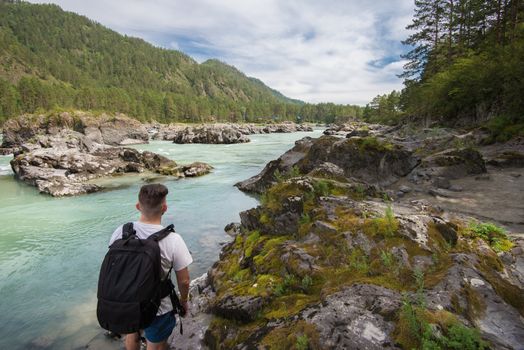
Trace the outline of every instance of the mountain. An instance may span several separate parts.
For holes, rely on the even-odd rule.
[[[295,119],[299,114],[303,119],[321,121],[329,114],[333,118],[338,114],[356,114],[360,110],[354,106],[342,110],[329,103],[315,109],[301,101],[288,98],[257,79],[248,77],[234,67],[214,59],[199,63],[182,52],[156,47],[140,39],[122,35],[78,14],[64,11],[58,6],[49,4],[34,4],[18,1],[0,0],[0,120],[23,112],[31,113],[55,108],[96,110],[112,112],[122,112],[143,120],[153,119],[164,122],[181,121],[230,120],[236,121],[245,120],[253,121],[259,118]]]

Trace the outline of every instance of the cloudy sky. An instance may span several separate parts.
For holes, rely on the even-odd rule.
[[[157,46],[180,50],[201,62],[209,58],[216,58],[235,66],[248,75],[256,77],[287,96],[314,103],[325,102],[365,104],[373,97],[402,87],[402,81],[395,75],[401,72],[403,63],[399,55],[407,51],[400,43],[407,35],[405,28],[412,18],[413,0],[193,0],[64,0],[45,1],[32,0],[32,2],[54,2],[64,9],[87,16],[120,33],[142,38]]]

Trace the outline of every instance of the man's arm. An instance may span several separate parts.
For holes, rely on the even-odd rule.
[[[183,307],[184,307],[187,313],[188,309],[188,295],[189,291],[190,279],[188,268],[187,267],[175,272],[177,280],[177,282],[178,288],[180,292],[180,300]]]

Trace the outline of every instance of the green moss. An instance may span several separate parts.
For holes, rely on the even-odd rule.
[[[260,215],[259,221],[262,225],[266,225],[270,224],[272,220],[271,219],[268,213],[264,212]]]
[[[335,209],[336,219],[333,223],[337,229],[341,231],[345,231],[356,232],[361,226],[361,219],[356,215],[352,209],[347,209],[342,207],[338,207]]]
[[[488,267],[484,265],[480,265],[480,268],[483,273],[483,277],[489,282],[499,296],[501,296],[503,300],[517,309],[522,316],[524,316],[524,290],[523,290],[500,277],[497,273],[493,271]]]
[[[301,197],[304,193],[304,189],[300,188],[296,183],[290,182],[282,182],[284,183],[279,183],[271,187],[265,194],[263,203],[262,203],[265,208],[273,212],[278,211],[282,209],[282,204],[284,200],[290,197],[297,196]]]
[[[288,318],[297,314],[308,306],[319,301],[320,300],[318,295],[310,295],[302,293],[294,293],[292,294],[284,295],[273,299],[273,301],[264,308],[263,313],[263,317],[269,320],[274,319]]]
[[[400,226],[399,221],[395,217],[393,212],[390,206],[388,206],[385,211],[384,215],[381,217],[370,219],[365,220],[363,227],[365,233],[369,236],[374,236],[378,235],[384,237],[391,237],[395,235],[398,231]]]
[[[468,304],[467,305],[466,314],[468,318],[472,322],[482,317],[484,314],[486,307],[485,303],[481,296],[478,293],[470,284],[466,284],[463,288],[463,292],[466,298]]]
[[[359,138],[354,138],[348,139],[347,143],[353,143],[358,147],[361,152],[365,152],[374,151],[383,152],[390,151],[394,149],[394,145],[388,142],[379,140],[378,138],[371,136]]]
[[[233,349],[237,344],[245,342],[255,332],[265,325],[260,322],[255,322],[248,324],[244,324],[234,320],[230,320],[215,316],[211,321],[205,336],[205,343],[212,349]]]
[[[259,231],[253,231],[246,239],[244,245],[244,251],[245,257],[251,257],[251,256],[256,245],[260,244],[260,233]]]
[[[316,350],[322,348],[319,342],[319,333],[315,326],[303,320],[300,320],[295,322],[286,324],[285,326],[274,329],[270,332],[262,339],[261,344],[264,347],[273,350],[290,350],[288,349],[297,350],[307,350],[305,349]]]

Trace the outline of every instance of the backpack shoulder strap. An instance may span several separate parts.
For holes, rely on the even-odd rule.
[[[175,225],[171,224],[170,225],[159,231],[149,236],[147,239],[150,239],[155,241],[158,242],[168,236],[171,232],[175,232],[174,226]]]
[[[131,222],[124,224],[122,230],[122,239],[124,239],[124,240],[129,238],[133,235],[136,235],[136,232],[133,227],[133,223]]]

